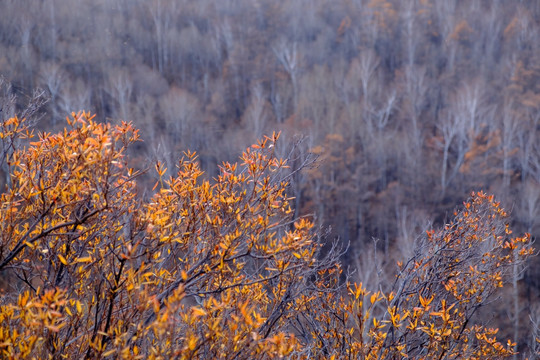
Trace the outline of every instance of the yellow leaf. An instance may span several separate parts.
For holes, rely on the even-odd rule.
[[[67,265],[68,265],[68,263],[66,259],[60,254],[58,254],[58,257],[62,264]]]
[[[93,147],[99,147],[99,143],[93,138],[88,138],[84,141],[88,144],[87,145],[95,146]]]
[[[113,350],[110,350],[102,354],[103,357],[106,357],[111,355],[115,353],[116,351],[116,349],[111,349]]]
[[[82,312],[82,306],[80,302],[78,301],[76,301],[76,305],[77,311],[80,315]]]
[[[32,249],[36,248],[35,247],[33,244],[27,241],[23,242],[25,243],[25,245]]]
[[[193,351],[194,350],[195,350],[197,342],[197,338],[193,337],[190,337],[189,341],[188,342],[188,348]]]
[[[193,307],[192,309],[193,315],[194,317],[205,316],[207,313],[202,309],[198,307]]]
[[[58,332],[60,331],[62,326],[46,325],[45,327],[51,331],[54,332]]]

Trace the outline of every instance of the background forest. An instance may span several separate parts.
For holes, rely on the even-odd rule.
[[[142,167],[157,158],[170,170],[185,149],[196,150],[207,177],[216,176],[217,163],[236,160],[242,149],[271,131],[282,131],[278,156],[291,157],[293,169],[318,156],[315,165],[293,175],[290,189],[298,215],[315,214],[319,226],[331,228],[329,236],[350,245],[345,261],[360,279],[385,276],[384,268],[394,269],[396,257],[409,254],[418,235],[432,224],[443,225],[472,190],[482,189],[495,195],[511,213],[515,231],[530,232],[535,239],[540,231],[540,36],[540,2],[533,0],[513,1],[491,0],[370,0],[298,0],[282,1],[260,0],[4,0],[0,2],[0,73],[11,83],[22,106],[35,88],[43,88],[50,98],[36,127],[47,132],[63,129],[66,115],[84,108],[110,121],[131,120],[143,131],[145,142],[136,143],[132,155]],[[537,256],[515,280],[505,296],[488,312],[504,338],[511,337],[525,345],[539,313],[540,263]],[[0,113],[3,120],[13,114]]]

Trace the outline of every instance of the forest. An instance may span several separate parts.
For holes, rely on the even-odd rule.
[[[533,241],[540,234],[540,85],[540,3],[534,0],[341,0],[337,1],[309,0],[274,1],[270,0],[5,0],[0,2],[0,74],[3,78],[0,114],[3,135],[0,183],[7,189],[14,189],[12,156],[36,141],[12,128],[55,134],[85,118],[79,111],[90,111],[100,123],[122,126],[122,121],[140,131],[142,140],[125,147],[126,167],[135,169],[137,193],[131,187],[127,193],[143,202],[150,201],[169,178],[178,176],[179,159],[192,156],[205,182],[221,178],[225,161],[234,164],[248,147],[267,137],[277,140],[273,149],[275,159],[287,159],[285,196],[292,211],[291,219],[309,219],[322,249],[301,255],[322,261],[330,254],[344,267],[337,283],[347,278],[364,284],[366,291],[392,293],[399,261],[420,256],[418,250],[432,231],[451,231],[461,208],[471,201],[471,192],[492,194],[508,212],[507,221],[516,234],[530,234]],[[498,295],[478,310],[489,326],[499,328],[498,338],[511,339],[520,353],[534,353],[535,340],[540,327],[540,259],[535,255],[514,266]],[[70,277],[59,276],[59,285]]]

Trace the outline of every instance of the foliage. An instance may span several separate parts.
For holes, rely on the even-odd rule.
[[[194,153],[189,152],[179,161],[177,176],[163,178],[167,170],[159,161],[155,166],[158,175],[154,195],[147,201],[137,193],[136,178],[142,173],[129,168],[125,154],[129,145],[139,140],[138,131],[127,122],[117,126],[98,123],[87,113],[78,113],[69,122],[62,134],[40,134],[37,140],[14,150],[6,161],[10,168],[11,184],[2,195],[0,211],[0,271],[12,279],[0,306],[0,352],[4,358],[152,358],[341,358],[496,358],[513,354],[513,343],[503,346],[495,338],[496,331],[473,323],[475,313],[502,284],[510,269],[530,255],[529,236],[511,239],[504,212],[492,197],[478,192],[443,230],[429,232],[419,243],[414,257],[400,266],[392,292],[370,291],[344,277],[338,260],[342,253],[336,245],[324,250],[310,220],[293,218],[287,193],[289,176],[286,161],[275,156],[278,134],[265,138],[243,152],[240,164],[224,163],[215,179],[205,180]],[[27,136],[25,119],[12,118],[2,128]]]
[[[392,290],[388,295],[378,291],[368,291],[361,285],[347,285],[352,301],[341,300],[346,306],[343,316],[351,318],[355,325],[352,329],[345,327],[336,332],[334,323],[328,314],[321,315],[321,321],[332,335],[331,340],[344,342],[352,355],[367,359],[386,358],[390,359],[408,357],[418,359],[490,359],[512,355],[514,344],[509,340],[506,347],[495,340],[496,329],[486,328],[472,323],[475,314],[481,306],[487,304],[492,294],[503,285],[503,281],[511,272],[514,265],[532,252],[528,244],[530,239],[528,233],[525,237],[509,238],[510,230],[504,224],[506,214],[492,197],[481,193],[474,193],[461,211],[455,214],[455,219],[439,231],[428,231],[425,238],[421,239],[415,255],[404,264],[399,262],[399,272]]]
[[[309,136],[294,153],[286,145],[278,149],[280,157],[288,157],[291,168],[300,167],[309,152],[321,154],[318,167],[290,178],[295,214],[317,214],[317,225],[331,228],[331,236],[351,245],[342,264],[353,266],[375,239],[380,239],[377,253],[385,274],[393,272],[395,262],[430,222],[440,226],[456,204],[462,203],[468,193],[482,189],[496,195],[505,207],[513,210],[512,228],[540,237],[540,25],[540,2],[536,0],[504,1],[404,0],[309,0],[274,1],[156,0],[0,0],[0,71],[13,86],[0,82],[0,118],[3,122],[26,107],[35,88],[42,88],[50,100],[33,116],[20,116],[34,119],[43,116],[37,127],[55,133],[64,127],[63,118],[73,110],[90,109],[105,119],[132,120],[146,138],[127,151],[133,161],[146,158],[159,159],[173,174],[178,156],[188,149],[196,149],[201,170],[210,178],[218,176],[220,160],[236,161],[240,151],[265,134],[280,130],[287,145],[300,134]],[[540,262],[537,257],[490,310],[496,313],[493,325],[501,328],[501,336],[517,339],[519,349],[533,348],[530,317],[540,310]],[[149,191],[155,183],[149,175],[137,178],[137,187]],[[9,180],[7,167],[0,156],[0,188]],[[3,143],[2,153],[13,151],[9,142]]]

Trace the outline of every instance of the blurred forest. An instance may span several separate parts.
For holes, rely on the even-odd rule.
[[[540,4],[537,0],[345,0],[335,1],[313,0],[1,0],[0,5],[0,72],[12,85],[21,107],[35,88],[45,89],[50,99],[37,126],[43,132],[63,129],[66,115],[84,108],[112,121],[132,120],[142,131],[145,142],[138,143],[134,154],[141,167],[156,159],[164,162],[172,175],[176,161],[186,149],[197,150],[203,171],[215,177],[217,163],[236,160],[242,149],[272,131],[282,131],[281,156],[290,158],[292,170],[318,156],[315,165],[294,174],[290,188],[298,214],[316,214],[317,223],[350,247],[345,261],[362,281],[385,276],[384,268],[395,270],[395,261],[410,254],[418,234],[434,224],[443,225],[473,189],[494,193],[511,212],[514,229],[538,237],[540,230]],[[531,329],[540,324],[540,261],[536,256],[525,271],[517,271],[507,293],[489,313],[502,336],[517,339],[522,347],[530,340]],[[3,110],[2,120],[12,115]]]

